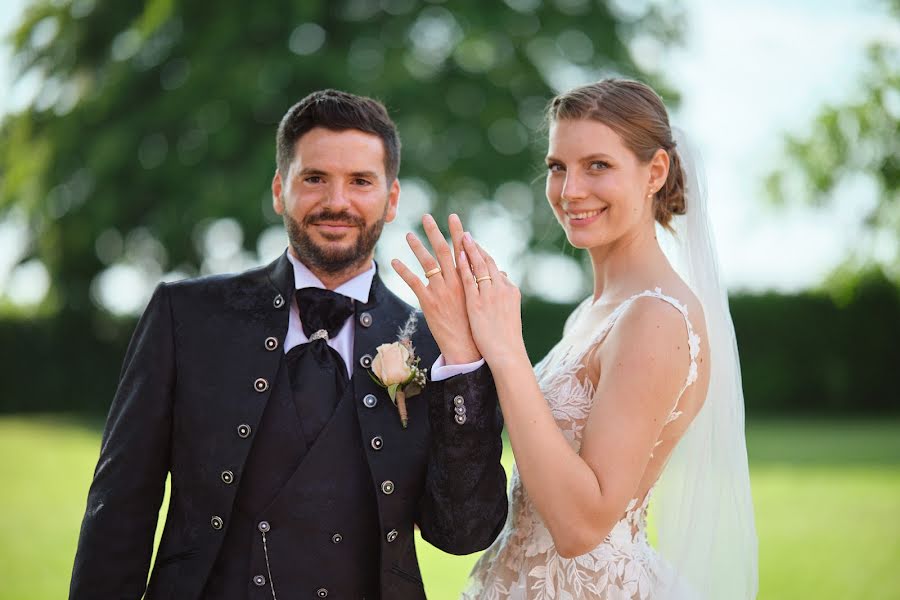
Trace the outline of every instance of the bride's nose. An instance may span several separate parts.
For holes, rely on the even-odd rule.
[[[561,192],[561,199],[565,202],[571,202],[586,198],[587,194],[587,187],[582,179],[575,173],[568,172]]]

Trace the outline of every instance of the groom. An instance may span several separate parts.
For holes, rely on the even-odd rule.
[[[378,345],[394,342],[412,310],[383,285],[372,257],[384,223],[395,219],[398,203],[399,140],[395,127],[380,102],[329,89],[308,95],[285,114],[277,133],[277,169],[272,185],[274,209],[283,216],[290,243],[287,252],[270,265],[233,276],[217,276],[159,285],[134,333],[109,416],[81,530],[69,598],[141,598],[160,599],[255,599],[320,598],[397,600],[425,598],[414,546],[415,525],[430,544],[459,555],[488,547],[503,526],[507,510],[504,473],[500,464],[502,424],[492,378],[471,340],[458,332],[469,330],[465,317],[434,325],[436,342],[422,318],[412,339],[421,367],[432,367],[422,394],[408,399],[408,427],[402,427],[396,406],[369,375]],[[155,529],[167,474],[171,474],[171,497],[161,544],[147,585]]]

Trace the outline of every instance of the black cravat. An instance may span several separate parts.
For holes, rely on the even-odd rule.
[[[346,321],[354,312],[354,303],[352,299],[332,291],[318,288],[305,288],[296,291],[296,300],[304,332],[311,341],[292,348],[286,356],[295,404],[307,443],[310,447],[329,420],[349,381],[346,364],[338,352],[327,344],[326,340],[335,337]]]
[[[296,291],[296,299],[304,332],[310,339],[320,330],[327,331],[329,339],[333,338],[339,332],[347,318],[353,314],[354,310],[353,300],[347,296],[325,289],[309,287],[301,289]]]

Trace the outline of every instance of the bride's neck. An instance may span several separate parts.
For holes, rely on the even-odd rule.
[[[641,228],[625,235],[609,244],[589,249],[594,275],[594,289],[593,298],[595,302],[602,297],[621,300],[620,296],[630,296],[637,287],[652,286],[663,275],[667,261],[657,240],[655,226]]]

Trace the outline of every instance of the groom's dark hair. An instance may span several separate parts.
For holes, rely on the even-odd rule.
[[[276,162],[279,170],[285,177],[294,156],[296,142],[307,132],[317,127],[338,131],[354,129],[380,137],[383,143],[385,172],[388,185],[398,176],[400,161],[400,141],[397,129],[382,103],[374,99],[332,89],[327,89],[311,93],[291,107],[283,117],[277,130],[276,145]]]

